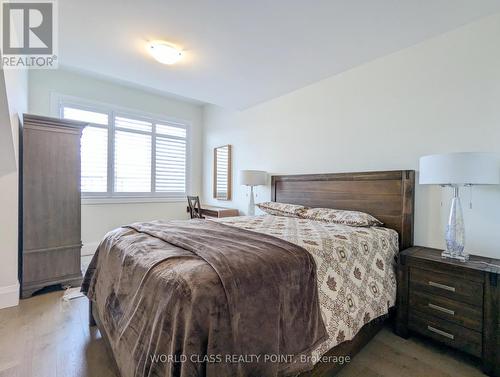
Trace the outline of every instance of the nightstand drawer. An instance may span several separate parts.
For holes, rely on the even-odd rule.
[[[478,357],[482,357],[482,335],[480,332],[474,331],[439,318],[415,311],[410,311],[409,316],[409,328],[414,331],[426,336],[428,336],[436,340],[458,349]]]
[[[458,279],[454,276],[442,273],[412,267],[410,270],[410,274],[409,278],[410,282],[410,289],[414,291],[425,291],[434,294],[450,298],[450,299],[468,303],[473,305],[482,307],[483,303],[483,285],[480,283],[468,280]]]
[[[482,322],[483,314],[482,307],[473,306],[469,304],[463,303],[444,297],[425,292],[420,292],[412,290],[410,292],[410,310],[413,310],[438,317],[455,323],[473,330],[482,331]]]

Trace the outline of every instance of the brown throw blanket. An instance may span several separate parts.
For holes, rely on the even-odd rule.
[[[305,358],[316,345],[327,337],[319,309],[315,264],[311,255],[301,247],[277,238],[204,220],[138,223],[110,232],[102,242],[88,270],[82,290],[95,302],[122,376],[276,376],[294,374],[311,368],[310,360]]]

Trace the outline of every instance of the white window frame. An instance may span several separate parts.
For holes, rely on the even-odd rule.
[[[82,204],[130,203],[159,202],[185,202],[185,194],[190,193],[191,181],[191,161],[192,153],[191,126],[189,122],[175,118],[128,109],[118,106],[90,101],[79,98],[53,93],[51,101],[52,114],[63,119],[63,107],[68,107],[107,114],[108,118],[108,126],[91,123],[92,127],[97,127],[108,130],[107,167],[107,192],[81,192]],[[152,123],[152,131],[124,130],[128,132],[151,135],[151,192],[114,192],[114,171],[115,121],[116,116],[145,121]],[[186,138],[168,136],[168,138],[186,140],[186,161],[185,192],[182,196],[169,194],[164,192],[155,192],[156,178],[155,173],[156,136],[156,127],[157,123],[161,124],[165,123],[186,129]]]

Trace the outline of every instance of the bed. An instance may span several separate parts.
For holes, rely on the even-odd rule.
[[[300,349],[314,357],[303,364],[297,363],[297,369],[288,370],[283,366],[290,361],[278,360],[276,369],[270,375],[291,375],[300,370],[302,376],[330,376],[343,366],[347,357],[353,357],[380,329],[390,307],[394,306],[396,296],[394,288],[389,289],[382,286],[395,284],[394,271],[389,272],[397,252],[413,245],[414,171],[406,171],[272,176],[271,196],[273,201],[308,206],[362,211],[371,214],[383,222],[387,228],[364,229],[341,226],[327,226],[316,221],[273,216],[228,218],[207,226],[206,233],[226,235],[228,248],[235,247],[231,240],[242,236],[241,244],[246,243],[257,234],[263,248],[283,247],[282,242],[307,250],[317,268],[314,278],[318,299],[307,301],[307,306],[296,298],[290,302],[303,308],[303,312],[293,312],[293,317],[300,320],[308,330],[301,334],[284,332],[276,338],[289,336],[289,342],[270,345],[271,350],[293,343],[303,341],[312,347]],[[133,286],[161,291],[160,277],[144,282],[145,277],[138,272],[162,265],[162,270],[156,274],[165,279],[165,271],[181,260],[187,260],[183,272],[186,277],[196,263],[197,268],[205,268],[212,254],[203,254],[197,260],[187,251],[192,245],[189,235],[179,241],[178,234],[191,231],[180,224],[168,223],[169,228],[179,227],[179,232],[165,232],[161,224],[140,224],[119,230],[103,241],[114,264],[138,273],[119,275],[114,280],[115,285],[135,276],[141,277]],[[137,311],[143,311],[139,318],[155,317],[155,324],[176,320],[176,315],[158,320],[158,313],[164,313],[166,309],[158,310],[156,300],[125,296],[123,292],[110,299],[108,292],[106,305],[94,305],[91,294],[90,307],[91,321],[97,323],[102,335],[117,363],[117,368],[123,376],[148,375],[161,375],[144,357],[133,360],[122,355],[136,354],[137,343],[120,350],[123,345],[136,334],[144,337],[144,330],[152,320],[142,320],[124,330],[117,330],[115,323],[109,320],[110,315],[116,314],[129,318]],[[149,246],[153,251],[166,241],[183,248],[166,265],[163,258],[140,263],[127,257],[121,250],[136,248],[142,250]],[[218,331],[225,332],[225,326],[217,328],[211,316],[206,327],[212,329],[210,333],[202,332],[206,329],[197,329],[192,334],[202,334],[194,341],[192,336],[183,336],[180,347],[195,350],[220,350],[210,338],[217,339]],[[210,375],[217,360],[202,359],[200,364],[193,365],[192,369],[180,367],[185,360],[168,360],[170,370],[165,375]],[[369,255],[367,246],[366,257],[352,258],[346,251],[353,240],[383,246],[386,252]],[[339,307],[339,300],[328,299],[328,292],[338,290],[343,292],[342,305],[352,305],[351,315],[331,316]],[[146,349],[158,348],[162,336],[168,337],[172,334],[162,334],[157,325],[155,331],[149,330]],[[185,319],[187,314],[182,310],[186,324],[166,328],[189,332],[186,328],[203,326],[203,318],[195,319],[196,313],[190,312],[192,323]],[[264,329],[273,314],[271,299],[262,310],[261,317],[269,319],[260,322]],[[351,266],[342,268],[336,260],[328,262],[330,254],[344,249],[339,255]],[[338,278],[344,270],[355,275],[349,283],[344,283]],[[304,272],[301,276],[300,287],[307,287],[311,285]],[[346,297],[344,284],[349,284],[348,292],[358,290],[358,296]],[[224,279],[224,274],[218,272],[223,286],[233,282]],[[134,313],[127,317],[122,314],[124,306]],[[108,268],[102,275],[113,275],[116,268]],[[120,240],[134,240],[125,246],[120,249]],[[158,302],[165,302],[164,295],[156,295]],[[322,308],[310,309],[316,300]],[[117,305],[118,297],[129,305]],[[177,349],[172,340],[169,344],[170,350]],[[246,369],[239,375],[254,375]],[[209,242],[207,237],[198,239],[200,243]],[[246,345],[255,346],[256,339]],[[266,273],[279,274],[277,269]],[[246,286],[239,280],[241,290]],[[265,294],[256,299],[265,300]],[[239,273],[245,274],[243,265]],[[213,314],[213,307],[206,312]],[[217,321],[221,323],[219,310]],[[293,287],[289,287],[290,292],[293,296]],[[266,290],[261,288],[255,291],[262,292]],[[179,272],[179,264],[174,266]],[[250,322],[243,317],[242,322]],[[209,295],[206,290],[202,295]],[[335,268],[341,268],[334,273]]]

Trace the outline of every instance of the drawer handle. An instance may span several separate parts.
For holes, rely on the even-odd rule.
[[[441,330],[428,325],[427,328],[430,331],[445,337],[450,339],[452,340],[454,339],[454,335]]]
[[[431,281],[430,281],[427,283],[431,286],[443,289],[448,291],[455,292],[455,287],[450,286],[446,285]]]
[[[453,310],[448,309],[431,303],[428,303],[428,307],[432,309],[433,309],[449,314],[453,316],[455,315],[455,311]]]

